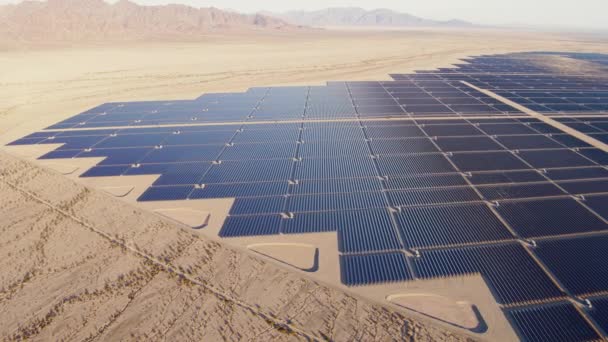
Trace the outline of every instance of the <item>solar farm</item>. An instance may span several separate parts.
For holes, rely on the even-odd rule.
[[[427,293],[450,291],[452,285],[461,288],[457,297],[472,303],[478,321],[467,327],[427,312],[421,314],[472,334],[489,332],[504,321],[522,341],[584,341],[608,339],[608,55],[542,52],[476,56],[450,67],[407,74],[391,74],[393,81],[359,81],[329,82],[324,86],[259,87],[240,93],[210,93],[193,100],[105,103],[8,144],[13,148],[36,146],[46,151],[37,158],[40,162],[85,163],[73,176],[102,185],[106,179],[125,185],[142,176],[154,178],[148,185],[123,195],[150,209],[200,208],[206,215],[201,224],[191,224],[197,233],[237,247],[247,248],[312,277],[377,301],[399,303],[387,299],[423,289]],[[560,70],[541,62],[551,55],[591,65],[595,73]],[[478,294],[456,279],[476,278],[484,282],[492,304],[477,303]],[[487,313],[495,307],[500,318]]]

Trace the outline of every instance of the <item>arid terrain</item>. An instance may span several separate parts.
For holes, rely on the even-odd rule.
[[[462,335],[405,311],[362,300],[357,296],[311,280],[275,263],[194,234],[181,226],[26,161],[0,148],[0,327],[2,340],[242,340],[330,339],[335,340],[465,340],[473,337]],[[12,41],[0,42],[0,146],[104,102],[194,98],[206,92],[241,91],[253,86],[307,84],[320,84],[334,80],[388,80],[388,74],[448,66],[466,56],[521,51],[581,51],[608,52],[608,41],[588,36],[482,30],[434,30],[415,29],[398,31],[312,30],[219,35],[213,34],[197,40],[76,43],[46,41],[44,45]]]

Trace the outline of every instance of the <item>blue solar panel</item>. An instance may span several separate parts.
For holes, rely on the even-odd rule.
[[[576,200],[568,198],[562,198],[558,199],[530,200],[503,202],[496,208],[499,213],[514,230],[522,236],[526,238],[562,235],[595,231],[602,231],[608,229],[608,225],[576,201]]]
[[[457,137],[453,138],[445,137],[441,137],[443,138],[438,138],[436,142],[443,152],[464,152],[468,151],[472,152],[479,151],[497,151],[504,150],[504,148],[498,144],[492,139],[488,137]]]
[[[397,155],[417,153],[423,153],[440,152],[431,140],[427,138],[411,138],[409,139],[399,139],[377,140],[373,140],[369,143],[373,154],[378,155]]]
[[[293,164],[291,160],[254,160],[250,161],[224,161],[220,164],[213,165],[200,182],[204,184],[209,183],[229,183],[250,182],[283,181],[289,180],[290,175]]]
[[[590,299],[592,304],[592,308],[589,312],[589,314],[593,319],[604,331],[608,331],[608,298],[603,297],[601,298],[594,298]]]
[[[580,296],[608,291],[608,267],[606,267],[608,252],[608,236],[603,235],[597,236],[543,241],[539,242],[534,252],[546,266],[557,278],[564,287],[575,295]]]
[[[370,151],[366,141],[362,140],[351,140],[347,144],[337,143],[339,144],[334,144],[326,142],[305,142],[299,145],[298,156],[304,158],[331,158],[345,156],[360,157],[358,158],[369,156]]]
[[[315,180],[302,180],[291,186],[291,191],[293,195],[302,194],[340,193],[367,192],[378,192],[383,190],[382,183],[379,178],[349,178],[347,179]]]
[[[222,153],[218,158],[222,160],[244,160],[255,159],[259,160],[272,159],[290,159],[296,156],[297,145],[295,141],[293,142],[286,142],[279,144],[262,143],[248,144],[236,144],[225,147]]]
[[[206,184],[201,187],[194,190],[190,196],[191,199],[231,198],[236,197],[242,198],[247,197],[265,197],[287,195],[289,184],[285,181],[282,182],[249,183],[214,184]]]
[[[433,173],[444,173],[457,172],[443,155],[437,154],[433,155],[420,155],[398,156],[381,156],[377,161],[380,173],[383,176],[406,176],[418,174]]]
[[[224,146],[218,145],[203,145],[199,146],[165,146],[162,148],[150,150],[152,151],[140,161],[143,163],[177,163],[201,161],[212,161],[216,160],[224,148]]]
[[[388,195],[393,206],[399,207],[419,205],[445,204],[481,201],[481,199],[477,194],[472,187],[468,186],[462,187],[442,188],[424,189],[402,190],[389,191]]]
[[[189,194],[195,188],[189,184],[188,186],[173,186],[151,187],[146,190],[138,199],[138,201],[156,201],[183,200],[187,199]]]
[[[480,152],[478,153],[454,153],[450,158],[459,169],[463,172],[486,171],[519,170],[529,169],[529,166],[528,166],[513,154],[509,152]]]
[[[313,179],[355,178],[369,178],[378,176],[373,160],[370,157],[366,158],[350,158],[346,157],[337,159],[305,159],[295,163],[294,179],[298,180]]]
[[[416,274],[423,279],[431,279],[460,276],[475,274],[481,274],[490,287],[498,302],[503,304],[522,303],[528,303],[555,298],[560,298],[565,295],[559,290],[542,269],[530,256],[520,244],[488,245],[482,246],[421,251],[421,257],[413,259]]]
[[[145,157],[147,153],[151,152],[154,149],[148,148],[123,148],[121,149],[93,149],[89,151],[84,151],[77,156],[79,158],[104,157],[106,158],[97,165],[129,165],[137,163]]]
[[[86,171],[79,176],[81,177],[100,177],[117,176],[121,175],[129,169],[129,166],[120,165],[116,166],[96,166]]]
[[[483,135],[483,132],[482,132],[474,126],[469,124],[452,124],[450,125],[424,125],[423,128],[426,133],[430,136],[445,137],[468,136],[474,136]]]
[[[589,179],[600,178],[608,178],[608,170],[602,167],[591,167],[589,168],[578,168],[556,169],[548,170],[546,174],[550,179],[558,181],[561,180]]]
[[[275,235],[279,233],[282,220],[281,215],[261,215],[259,216],[231,216],[227,217],[220,231],[219,236],[223,237],[256,236]]]
[[[532,134],[537,134],[537,132],[533,131],[529,126],[521,124],[480,124],[479,127],[481,130],[490,135],[515,135],[519,134],[523,135]]]
[[[484,204],[467,204],[461,205],[405,208],[395,215],[405,242],[410,248],[419,248],[439,246],[448,246],[515,239],[514,237],[493,212]]]
[[[563,148],[564,146],[548,137],[540,135],[529,135],[525,136],[503,136],[497,137],[497,140],[507,148],[512,150],[521,149],[556,149]]]
[[[461,174],[449,174],[447,175],[423,175],[404,177],[388,177],[385,181],[385,187],[389,190],[401,190],[412,189],[445,187],[458,186],[466,186],[468,184]]]
[[[47,159],[54,159],[69,158],[73,158],[75,157],[83,151],[81,150],[55,150],[38,157],[42,160]]]
[[[524,341],[537,342],[560,341],[567,342],[600,340],[601,338],[597,333],[581,315],[571,303],[567,302],[554,303],[544,306],[528,307],[511,309],[507,311],[507,315],[513,323],[520,338]]]
[[[370,126],[365,128],[366,133],[369,138],[374,139],[385,139],[404,138],[421,137],[425,137],[424,132],[420,130],[417,126],[411,125],[391,125],[387,122],[387,126]]]
[[[569,150],[544,150],[540,151],[523,151],[518,155],[525,160],[535,168],[547,168],[570,167],[592,166],[596,164],[586,159],[576,152]]]
[[[508,184],[517,183],[540,182],[548,181],[539,172],[532,170],[528,171],[520,171],[498,172],[477,173],[473,173],[468,178],[471,183],[475,185],[494,184]]]
[[[379,192],[370,192],[368,193],[353,193],[298,195],[289,197],[288,208],[288,212],[326,211],[331,210],[368,209],[386,207],[386,201],[384,195]]]
[[[579,195],[599,193],[608,193],[608,180],[585,180],[583,181],[579,181],[559,182],[559,186],[563,188],[570,193],[574,195]]]
[[[608,165],[608,153],[598,149],[582,149],[581,148],[580,153],[581,154],[597,163],[597,164],[604,165]]]
[[[387,253],[363,255],[346,255],[340,256],[341,279],[343,283],[348,286],[355,286],[394,282],[411,280],[413,277],[407,263],[405,255],[396,251],[395,253]]]
[[[492,201],[507,199],[546,197],[563,196],[567,194],[552,183],[535,183],[531,184],[510,184],[500,185],[478,186],[477,188],[486,199]]]
[[[180,164],[170,164],[165,167],[160,177],[154,183],[155,186],[168,185],[192,185],[199,184],[203,176],[211,166],[211,163],[184,163]]]
[[[284,211],[286,199],[284,196],[274,197],[258,197],[240,198],[236,198],[230,211],[230,215],[243,215],[266,214],[278,214]]]

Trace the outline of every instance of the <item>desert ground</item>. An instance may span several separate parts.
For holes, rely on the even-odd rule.
[[[469,335],[410,311],[398,310],[399,302],[414,307],[423,305],[403,294],[389,299],[398,306],[364,299],[359,294],[317,282],[243,249],[229,247],[190,231],[176,223],[74,181],[0,148],[0,333],[2,339],[71,340],[280,340],[305,339],[358,340],[463,340],[481,337]],[[388,74],[445,67],[469,55],[526,51],[581,51],[608,52],[608,41],[589,35],[564,35],[556,33],[509,32],[497,30],[432,30],[419,29],[398,31],[320,30],[272,34],[215,36],[188,42],[47,43],[43,46],[30,43],[0,44],[0,146],[104,102],[195,98],[206,92],[243,91],[252,86],[318,84],[334,80],[389,80]],[[478,279],[466,279],[435,284],[438,294],[448,288],[458,288],[455,292],[479,291],[492,298]],[[273,253],[270,246],[261,245],[250,248],[267,255]],[[443,296],[424,300],[441,308]],[[461,315],[458,307],[444,316]],[[460,319],[467,325],[466,311]]]

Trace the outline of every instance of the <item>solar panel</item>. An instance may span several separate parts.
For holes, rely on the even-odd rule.
[[[435,155],[420,155],[398,156],[380,156],[377,160],[378,166],[381,176],[406,176],[418,174],[433,173],[444,173],[457,172],[443,155],[437,154]]]
[[[349,178],[347,179],[315,180],[301,180],[291,186],[291,193],[295,195],[302,194],[342,193],[367,192],[379,192],[383,190],[382,183],[379,178]]]
[[[370,209],[364,210],[324,212],[295,213],[293,218],[285,221],[283,232],[287,234],[310,233],[334,231],[338,231],[338,250],[345,253],[356,253],[378,251],[394,250],[402,248],[397,232],[392,223],[391,215],[387,209]]]
[[[179,200],[183,200],[187,199],[189,194],[195,187],[187,184],[186,186],[169,186],[151,187],[146,190],[138,199],[138,201],[162,201]]]
[[[608,225],[576,201],[576,200],[569,198],[558,198],[560,199],[526,200],[501,202],[497,209],[498,213],[502,216],[517,233],[526,238],[562,235],[595,231],[602,231],[607,229]]]
[[[202,145],[200,146],[164,146],[161,148],[151,149],[150,152],[141,159],[141,163],[176,163],[202,161],[213,161],[217,159],[224,148],[222,145]],[[131,162],[137,161],[136,159]]]
[[[595,164],[574,151],[568,150],[543,150],[541,151],[521,151],[519,155],[520,157],[536,168],[547,168],[570,167],[594,166]]]
[[[486,171],[519,170],[529,169],[529,166],[528,166],[513,154],[509,152],[482,152],[478,153],[454,153],[450,158],[459,169],[463,172]]]
[[[544,306],[528,307],[511,309],[507,311],[507,315],[515,327],[521,339],[527,341],[533,342],[552,341],[585,341],[600,340],[601,338],[570,302],[560,302],[559,303],[551,304]]]
[[[604,165],[608,165],[608,153],[605,152],[598,149],[582,149],[581,148],[580,153],[581,154],[597,163],[597,164]]]
[[[608,193],[608,180],[586,180],[584,181],[580,181],[558,182],[559,186],[563,188],[570,193],[574,195],[580,195],[598,193]]]
[[[325,142],[305,142],[299,145],[298,156],[304,158],[333,158],[342,156],[365,157],[370,155],[370,151],[367,142],[363,140],[352,140],[346,144],[336,143],[338,144],[333,144]]]
[[[408,267],[405,255],[399,252],[386,253],[363,255],[344,255],[340,256],[341,281],[348,286],[355,286],[394,282],[412,280],[412,273]]]
[[[418,153],[430,153],[439,151],[430,139],[426,138],[412,138],[408,139],[371,140],[370,145],[372,153],[378,155],[396,155]]]
[[[464,152],[487,151],[499,151],[504,149],[492,139],[488,137],[459,137],[455,138],[445,137],[441,137],[436,140],[437,145],[440,147],[443,152]]]
[[[444,246],[449,246],[514,239],[514,237],[493,212],[484,204],[466,204],[460,205],[404,208],[395,215],[404,240],[409,248],[418,248]]]
[[[524,135],[531,134],[535,134],[538,132],[533,131],[530,127],[522,124],[480,124],[479,127],[482,131],[490,135],[518,135],[516,134]]]
[[[181,163],[176,164],[170,164],[164,167],[161,175],[154,183],[155,186],[170,185],[191,185],[198,184],[203,176],[211,166],[211,163]]]
[[[602,293],[608,291],[608,269],[606,266],[606,257],[608,254],[608,236],[602,235],[586,237],[542,241],[538,243],[538,247],[533,251],[565,287],[569,291],[575,295],[579,296],[590,295],[597,293]]]
[[[545,173],[550,179],[558,181],[561,180],[589,179],[600,178],[608,178],[608,170],[604,168],[600,167],[590,167],[586,168],[577,168],[555,169],[549,170]]]
[[[564,297],[564,295],[554,284],[541,268],[519,244],[511,244],[487,245],[480,246],[430,250],[421,250],[421,257],[413,259],[415,272],[421,279],[432,279],[480,274],[489,285],[498,302],[503,304],[522,303],[531,303],[544,300]]]
[[[471,183],[475,185],[494,184],[509,184],[518,183],[541,182],[548,180],[535,170],[530,170],[528,171],[511,171],[505,172],[501,171],[497,172],[472,173],[468,178]]]
[[[259,236],[270,235],[275,235],[279,233],[282,220],[280,215],[260,215],[258,216],[231,216],[227,217],[219,233],[219,237]]]
[[[604,331],[608,331],[608,298],[604,297],[600,298],[593,298],[589,300],[592,304],[592,308],[589,312],[589,314],[593,319]]]
[[[236,197],[240,198],[253,197],[266,197],[286,195],[288,191],[289,184],[286,180],[282,182],[247,183],[212,184],[204,184],[204,186],[194,189],[190,196],[190,199],[201,199],[224,198],[232,198]]]
[[[333,210],[366,209],[386,207],[386,201],[384,195],[379,192],[374,192],[364,193],[358,192],[356,193],[328,194],[294,195],[289,197],[288,210],[290,212],[324,211]]]
[[[429,136],[446,137],[466,136],[470,136],[483,135],[483,133],[474,126],[469,124],[464,125],[460,124],[455,124],[453,125],[424,125],[423,129]]]
[[[234,183],[276,181],[285,181],[289,180],[293,163],[291,160],[253,160],[249,161],[224,161],[220,164],[213,165],[200,182],[204,184],[209,183]]]
[[[564,147],[564,146],[548,137],[540,135],[529,135],[525,136],[500,136],[496,139],[507,148],[512,150],[521,149],[559,149]]]
[[[509,199],[543,197],[562,196],[567,194],[551,183],[534,183],[532,184],[510,184],[500,185],[478,186],[477,188],[486,199],[492,201],[507,199]]]
[[[387,191],[389,198],[393,206],[399,207],[419,205],[444,204],[454,203],[473,202],[481,200],[473,188],[467,186],[462,187],[442,188],[424,189],[402,190]]]
[[[398,138],[419,137],[423,137],[426,135],[417,126],[409,125],[395,125],[393,126],[377,126],[379,127],[370,126],[365,128],[366,133],[369,138],[374,139],[385,139]]]
[[[446,175],[423,175],[399,177],[388,177],[385,181],[385,188],[389,190],[404,190],[409,189],[432,188],[456,186],[466,186],[468,184],[461,174],[448,174]]]
[[[294,179],[299,180],[314,180],[325,179],[348,178],[366,178],[377,177],[377,173],[374,162],[372,158],[350,158],[331,159],[304,159],[295,163]]]

